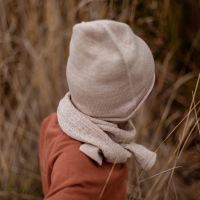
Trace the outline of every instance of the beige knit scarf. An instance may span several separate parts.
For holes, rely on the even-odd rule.
[[[147,149],[143,146],[135,143],[134,139],[136,132],[136,130],[131,120],[128,120],[124,128],[123,129],[119,128],[116,124],[86,115],[78,110],[74,105],[71,100],[70,92],[66,92],[68,93],[60,100],[57,111],[58,121],[61,128],[66,134],[75,139],[84,143],[80,147],[80,151],[82,152],[98,163],[100,165],[102,165],[103,159],[104,157],[107,162],[114,163],[122,163],[126,162],[129,157],[134,154],[136,159],[143,169],[147,170],[151,168],[154,164],[156,160],[156,153],[153,152]]]

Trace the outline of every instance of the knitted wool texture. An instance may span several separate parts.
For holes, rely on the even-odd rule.
[[[64,132],[73,138],[86,143],[80,146],[80,150],[101,165],[103,157],[109,162],[116,163],[126,162],[132,152],[143,168],[148,169],[153,166],[156,159],[156,154],[148,150],[144,147],[133,142],[135,134],[135,129],[133,124],[130,119],[148,96],[152,89],[155,79],[154,59],[149,48],[145,42],[135,34],[127,24],[111,20],[97,20],[89,22],[84,22],[77,24],[73,27],[66,73],[69,88],[69,92],[65,96],[60,102],[57,111],[59,124]],[[127,126],[122,129],[112,122],[123,122],[127,122]]]
[[[154,60],[151,51],[145,42],[135,34],[127,24],[111,20],[94,20],[96,21],[84,22],[74,25],[70,44],[69,55],[66,72],[69,89],[73,102],[80,111],[90,116],[101,119],[111,121],[125,121],[131,118],[150,93],[154,84],[155,74]]]
[[[154,164],[156,160],[156,153],[153,152],[145,148],[144,146],[134,143],[134,139],[136,132],[135,128],[131,120],[128,120],[124,128],[122,129],[117,126],[117,124],[94,118],[84,114],[77,109],[73,104],[71,100],[70,91],[61,100],[58,107],[57,112],[58,118],[58,122],[62,130],[71,137],[84,143],[80,146],[80,150],[100,165],[102,165],[103,158],[105,158],[107,162],[114,163],[122,163],[126,162],[129,157],[134,154],[136,159],[143,169],[147,170],[151,168]]]

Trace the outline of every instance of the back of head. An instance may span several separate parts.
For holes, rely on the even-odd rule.
[[[90,116],[101,119],[111,121],[125,121],[131,118],[150,93],[153,87],[155,79],[155,69],[153,56],[148,46],[141,38],[134,34],[130,27],[127,24],[111,20],[96,20],[94,21],[84,22],[74,25],[70,45],[69,56],[67,64],[67,80],[73,104],[82,112]]]

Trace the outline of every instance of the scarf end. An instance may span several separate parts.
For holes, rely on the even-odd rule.
[[[93,160],[95,161],[100,165],[102,165],[103,159],[101,154],[100,153],[100,149],[97,147],[93,145],[85,143],[86,144],[82,144],[79,149],[80,149],[80,151],[87,155],[89,157]]]
[[[154,165],[156,163],[157,155],[155,152],[151,151],[142,145],[134,143],[134,144],[130,145],[132,146],[127,146],[127,148],[133,152],[135,156],[136,159],[141,166],[144,170],[150,170]]]

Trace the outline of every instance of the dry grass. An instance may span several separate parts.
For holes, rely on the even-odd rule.
[[[156,84],[150,97],[135,118],[138,134],[137,141],[142,143],[158,152],[158,160],[156,166],[149,173],[142,170],[130,160],[130,174],[128,191],[129,199],[142,200],[198,200],[200,196],[200,125],[199,121],[200,99],[200,89],[198,76],[200,69],[199,63],[200,37],[199,25],[200,23],[199,4],[197,0],[186,1],[152,0],[145,1],[109,0],[56,1],[52,0],[45,1],[37,0],[0,0],[0,103],[0,126],[1,130],[0,139],[0,200],[31,200],[42,199],[40,177],[38,167],[37,142],[39,125],[43,117],[56,110],[59,99],[63,96],[66,91],[65,67],[67,60],[69,40],[73,23],[102,18],[115,19],[130,24],[134,31],[146,40],[153,52],[156,62]]]

